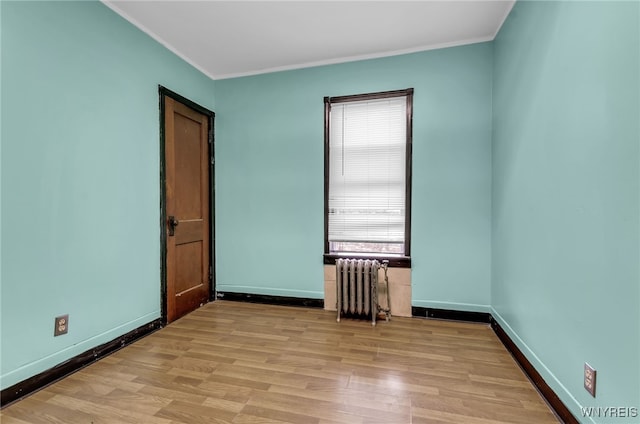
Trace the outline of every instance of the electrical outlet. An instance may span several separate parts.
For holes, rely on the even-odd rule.
[[[584,366],[584,387],[594,398],[596,395],[596,377],[597,371],[593,368],[587,363],[585,361]]]
[[[55,318],[54,338],[56,336],[58,336],[68,333],[69,317],[68,313],[67,315],[60,316]]]

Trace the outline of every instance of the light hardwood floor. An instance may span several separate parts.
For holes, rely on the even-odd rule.
[[[368,321],[346,320],[336,323],[334,313],[323,310],[220,301],[216,301],[96,363],[2,410],[0,416],[1,423],[238,423],[342,423],[347,424],[384,423],[388,424],[425,423],[487,424],[492,423],[558,423],[556,418],[508,353],[488,325],[409,318],[396,318],[373,327]]]

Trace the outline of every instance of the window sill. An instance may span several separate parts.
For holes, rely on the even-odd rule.
[[[376,259],[381,262],[384,260],[389,260],[389,267],[402,268],[411,268],[411,257],[407,256],[384,255],[370,254],[361,254],[347,253],[343,254],[333,253],[325,253],[323,257],[325,265],[335,265],[336,259],[347,258]]]

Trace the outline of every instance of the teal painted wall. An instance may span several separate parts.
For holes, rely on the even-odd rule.
[[[638,3],[518,2],[494,43],[485,43],[387,58],[212,82],[98,2],[0,2],[0,216],[1,388],[7,387],[160,316],[158,83],[212,109],[216,105],[217,290],[323,298],[323,97],[414,87],[413,305],[492,312],[577,417],[581,406],[640,406],[640,122],[640,7]],[[582,363],[587,361],[598,369],[598,399],[591,399],[581,386]],[[70,313],[70,334],[53,339],[53,316]]]
[[[218,290],[223,291],[323,298],[323,96],[336,96],[414,87],[412,264],[413,305],[489,311],[490,297],[491,136],[492,43],[472,45],[372,60],[216,81],[216,221],[217,274]]]
[[[639,271],[640,235],[639,129],[640,105],[640,3],[634,2],[518,2],[494,42],[493,193],[493,270],[492,299],[493,313],[560,397],[585,422],[579,406],[640,407],[640,280]],[[592,399],[582,386],[582,368],[585,360],[598,370],[597,399]],[[633,419],[613,418],[610,422],[638,422]],[[596,422],[608,422],[600,417]]]
[[[2,158],[2,100],[1,102],[2,94],[2,56],[1,52],[2,48],[2,32],[1,28],[2,16],[2,1],[0,1],[0,308],[2,304],[2,242],[1,244],[2,236],[2,197],[1,193],[2,181],[2,174],[1,170]],[[2,362],[2,338],[0,333],[0,365]],[[2,315],[0,310],[0,332],[2,325]],[[0,383],[0,389],[1,387],[1,381]]]
[[[158,83],[208,107],[213,105],[213,82],[98,2],[2,2],[2,127],[1,186],[2,209],[1,328],[2,336],[1,387],[7,387],[148,322],[160,316],[159,141]],[[53,338],[54,316],[70,313],[70,334]]]

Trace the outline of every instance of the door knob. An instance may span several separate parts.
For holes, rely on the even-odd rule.
[[[169,216],[168,218],[169,232],[169,236],[174,236],[175,232],[175,228],[179,225],[179,220],[178,220],[173,216]]]

